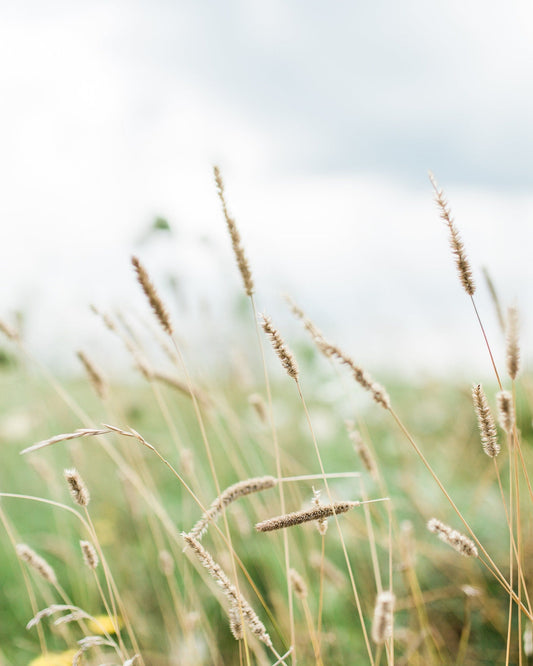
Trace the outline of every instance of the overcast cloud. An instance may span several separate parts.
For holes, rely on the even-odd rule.
[[[38,343],[48,350],[61,334],[73,339],[86,329],[85,306],[90,299],[110,305],[133,297],[128,255],[138,249],[157,274],[174,268],[193,298],[219,298],[221,275],[239,284],[227,267],[231,261],[211,178],[212,163],[223,165],[230,200],[260,279],[260,297],[275,310],[280,289],[290,289],[348,344],[374,363],[390,353],[397,363],[429,365],[432,356],[449,366],[449,336],[473,334],[464,344],[463,361],[478,353],[470,313],[455,282],[443,230],[432,202],[426,171],[431,167],[448,193],[475,266],[489,265],[506,299],[527,308],[533,294],[529,254],[532,243],[533,10],[528,2],[334,2],[231,2],[21,2],[0,9],[0,83],[3,101],[0,111],[0,217],[1,313],[23,307],[39,330]],[[135,245],[156,214],[167,217],[176,232],[165,248]],[[217,266],[199,239],[206,235],[227,257]],[[50,312],[70,315],[60,328],[50,323]]]

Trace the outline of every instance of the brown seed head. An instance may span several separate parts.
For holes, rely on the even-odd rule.
[[[469,557],[478,557],[478,552],[477,548],[472,540],[438,520],[434,518],[428,522],[427,526],[428,530],[435,534],[443,541],[449,545],[462,555]]]
[[[507,391],[500,391],[497,396],[499,423],[503,430],[509,434],[512,433],[514,425],[515,418],[512,395]]]
[[[256,530],[262,532],[272,531],[289,527],[312,521],[319,521],[338,514],[344,513],[361,504],[357,502],[336,502],[330,505],[324,505],[316,506],[310,509],[286,514],[265,520],[255,525]]]
[[[304,580],[300,574],[296,570],[291,568],[289,571],[289,578],[291,586],[295,593],[298,598],[303,599],[308,596],[308,591],[307,586]]]
[[[146,270],[137,257],[133,256],[131,260],[137,274],[137,278],[154,312],[162,327],[169,335],[173,335],[173,330],[169,315],[153,284],[150,279]]]
[[[432,185],[435,191],[435,200],[440,212],[441,218],[448,227],[450,236],[450,244],[461,282],[468,295],[472,296],[475,292],[475,284],[473,280],[471,267],[465,251],[463,243],[456,227],[443,192],[438,186],[432,173],[430,171],[429,176]]]
[[[500,446],[497,440],[497,432],[494,420],[485,395],[481,385],[473,386],[472,393],[473,401],[478,420],[479,429],[481,434],[481,440],[483,449],[488,456],[492,458],[496,457],[500,451]]]
[[[77,355],[85,370],[89,378],[90,382],[98,396],[103,400],[107,397],[107,392],[108,386],[101,372],[82,350],[77,351]]]
[[[270,339],[274,350],[278,356],[284,368],[289,376],[296,380],[298,379],[299,370],[294,357],[286,345],[277,329],[273,327],[270,317],[263,314],[260,314],[263,329]]]
[[[273,488],[277,483],[277,478],[270,476],[264,476],[247,479],[236,483],[230,486],[223,491],[220,496],[215,499],[208,510],[204,514],[188,534],[192,537],[199,540],[206,531],[210,522],[215,522],[227,506],[239,498],[254,493]]]
[[[73,468],[64,470],[64,476],[68,484],[71,495],[75,503],[81,506],[85,507],[89,504],[90,498],[89,492],[82,478],[77,470]]]
[[[370,474],[374,480],[378,479],[377,467],[373,456],[368,446],[364,441],[352,422],[347,421],[346,424],[349,437],[352,442],[355,451],[358,455],[365,468]]]
[[[248,261],[245,255],[240,235],[234,219],[229,214],[225,198],[224,185],[220,170],[218,166],[214,166],[214,176],[218,195],[222,205],[222,209],[230,236],[234,253],[236,258],[237,264],[242,277],[246,293],[250,298],[254,292],[254,285]]]
[[[90,542],[81,540],[80,545],[84,561],[87,567],[93,570],[96,569],[99,563],[99,559],[96,551],[94,547]]]
[[[186,543],[196,555],[202,565],[209,573],[221,588],[229,601],[230,605],[230,609],[234,608],[244,620],[252,633],[269,647],[272,647],[272,642],[263,624],[259,619],[255,612],[244,598],[230,582],[229,579],[225,573],[199,541],[189,534],[182,533],[182,537]],[[230,624],[235,621],[235,612],[231,610]]]

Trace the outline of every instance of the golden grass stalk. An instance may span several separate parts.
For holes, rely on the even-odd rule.
[[[268,519],[255,525],[256,530],[262,532],[272,531],[289,527],[312,521],[320,521],[332,516],[347,512],[361,503],[357,501],[346,501],[344,502],[338,502],[328,505],[321,505],[305,510],[286,514]]]
[[[428,530],[436,535],[442,540],[464,556],[478,558],[478,551],[473,541],[464,535],[438,520],[439,519],[431,518],[427,525]]]
[[[108,391],[108,385],[102,373],[82,350],[78,350],[77,353],[78,358],[84,367],[90,382],[98,396],[103,400],[107,397]]]
[[[506,352],[507,368],[510,378],[514,381],[519,373],[520,367],[519,327],[519,316],[518,309],[514,306],[508,308],[507,316],[506,337]]]
[[[234,219],[229,214],[225,198],[225,191],[224,184],[219,167],[214,165],[214,174],[217,191],[221,203],[224,216],[230,236],[237,263],[243,282],[246,294],[250,297],[254,294],[254,285],[252,276],[248,261],[243,248],[241,238]]]
[[[169,315],[155,287],[151,281],[146,270],[137,257],[133,256],[131,260],[137,274],[137,278],[156,316],[162,327],[169,335],[173,335],[173,329]]]
[[[93,545],[89,542],[84,540],[80,540],[80,545],[85,565],[90,569],[94,570],[98,567],[99,559],[96,550]]]
[[[472,393],[474,406],[477,416],[483,450],[489,457],[494,458],[500,453],[500,447],[497,436],[497,431],[493,416],[490,410],[486,396],[481,385],[473,386]]]
[[[273,327],[270,317],[260,313],[262,328],[270,339],[273,348],[275,352],[280,360],[283,367],[289,376],[295,380],[298,379],[299,370],[294,357],[283,340],[278,330]]]
[[[473,280],[471,267],[465,251],[464,246],[454,222],[451,212],[443,192],[438,186],[433,174],[430,171],[429,176],[432,185],[435,191],[435,200],[440,212],[441,219],[444,221],[448,228],[450,236],[450,244],[455,260],[461,283],[467,294],[471,296],[475,293],[475,284]]]
[[[508,391],[503,390],[497,394],[498,416],[499,424],[506,433],[511,434],[513,430],[515,419],[513,403],[513,399],[511,393]]]
[[[382,591],[377,597],[374,612],[371,634],[373,642],[380,645],[390,638],[392,634],[393,620],[393,614],[395,598],[394,594],[389,591]]]
[[[25,562],[41,576],[45,580],[54,586],[58,584],[58,581],[54,570],[48,562],[27,545],[22,543],[16,544],[16,552],[18,557]]]
[[[249,479],[235,483],[224,490],[213,502],[209,508],[202,516],[189,533],[191,537],[200,540],[203,535],[207,530],[209,522],[215,522],[225,508],[240,497],[272,488],[277,485],[277,478],[270,476],[264,476]]]
[[[260,640],[269,647],[273,647],[271,639],[264,626],[253,609],[230,581],[225,573],[199,541],[189,534],[182,533],[183,539],[195,554],[202,565],[221,588],[230,603],[230,608],[238,609],[239,614],[240,614],[252,633]]]
[[[77,504],[83,507],[87,507],[90,501],[90,494],[87,487],[78,471],[73,468],[64,470],[64,476],[68,484],[73,501]]]

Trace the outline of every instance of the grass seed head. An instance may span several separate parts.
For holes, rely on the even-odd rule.
[[[449,545],[459,553],[465,556],[477,558],[478,556],[478,551],[473,541],[464,535],[438,520],[439,519],[432,518],[427,525],[428,530],[435,534],[443,541]]]
[[[515,419],[512,394],[508,391],[503,390],[497,394],[498,412],[498,417],[499,423],[503,430],[509,434],[511,434],[513,430]]]
[[[80,546],[82,551],[84,562],[88,568],[93,570],[97,568],[99,563],[99,559],[96,550],[92,544],[88,541],[80,540]]]
[[[90,494],[80,474],[75,468],[64,470],[64,476],[68,484],[71,495],[75,503],[83,507],[87,507],[90,500]]]
[[[477,416],[483,450],[489,457],[494,458],[500,453],[500,447],[497,437],[497,431],[493,416],[490,410],[486,396],[481,385],[473,386],[472,393],[474,406]]]
[[[377,595],[371,633],[372,640],[378,645],[382,644],[391,637],[393,624],[393,612],[395,600],[395,595],[388,591],[383,591]]]
[[[57,578],[53,569],[44,558],[40,556],[26,544],[20,543],[16,545],[16,552],[19,558],[28,564],[32,568],[45,580],[53,585],[57,585]]]
[[[133,256],[131,261],[137,274],[137,278],[153,310],[163,329],[171,336],[174,333],[169,315],[155,287],[151,281],[146,270],[137,257]]]
[[[475,284],[472,275],[472,270],[457,228],[456,227],[449,207],[443,192],[438,186],[432,173],[430,172],[429,177],[435,191],[435,200],[440,212],[441,219],[444,221],[448,228],[450,236],[450,244],[455,260],[461,283],[467,294],[471,296],[475,293]]]

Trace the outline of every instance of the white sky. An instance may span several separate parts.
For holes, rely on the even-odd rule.
[[[380,0],[371,3],[302,1],[110,2],[26,2],[3,4],[0,10],[0,149],[0,267],[0,315],[8,318],[15,307],[27,311],[32,344],[55,361],[70,348],[94,339],[87,303],[142,307],[128,262],[132,251],[138,252],[157,278],[175,271],[190,304],[205,298],[216,308],[238,286],[212,181],[212,163],[222,165],[231,210],[237,219],[256,275],[259,309],[266,307],[278,321],[286,316],[279,293],[288,289],[327,330],[368,366],[449,370],[466,365],[477,370],[487,364],[469,304],[459,287],[426,174],[431,167],[447,193],[478,277],[484,319],[498,341],[494,317],[479,274],[480,265],[487,265],[505,301],[523,308],[525,333],[531,326],[527,308],[532,299],[533,200],[531,158],[533,151],[533,11],[529,2],[395,2]],[[156,214],[169,219],[175,234],[169,239],[138,244]]]

